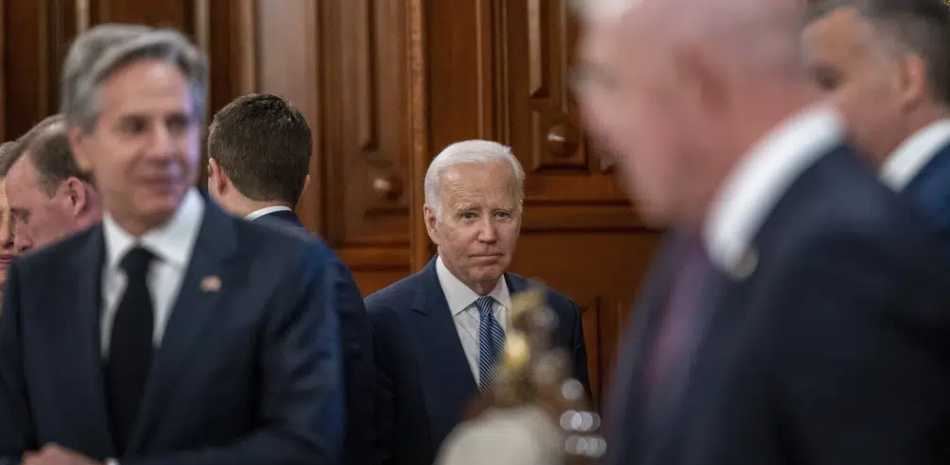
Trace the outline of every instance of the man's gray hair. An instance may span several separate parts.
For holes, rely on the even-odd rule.
[[[482,140],[469,140],[451,144],[438,154],[429,165],[424,182],[425,198],[425,204],[435,211],[437,217],[442,214],[441,186],[443,174],[450,168],[456,165],[469,163],[482,164],[507,163],[511,166],[513,175],[512,183],[519,209],[523,202],[525,173],[520,163],[513,154],[510,148],[497,142]]]
[[[614,20],[618,19],[632,7],[635,2],[631,0],[570,0],[569,5],[574,13],[582,19],[589,21]]]
[[[94,27],[82,34],[72,43],[63,67],[61,82],[61,110],[70,126],[79,126],[88,134],[93,132],[100,110],[100,90],[104,81],[122,68],[143,60],[161,60],[174,64],[179,68],[189,85],[193,102],[193,116],[200,119],[205,117],[209,71],[206,55],[179,32],[168,29],[158,29],[137,25],[105,24]]]
[[[928,80],[934,99],[945,105],[950,105],[950,8],[945,0],[809,0],[806,21],[811,22],[839,9],[853,9],[869,24],[878,36],[888,40],[900,48],[901,52],[917,55],[926,63]]]

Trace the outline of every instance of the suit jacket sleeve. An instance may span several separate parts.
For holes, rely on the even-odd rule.
[[[339,311],[341,332],[343,339],[344,383],[346,390],[346,405],[347,421],[344,449],[344,464],[349,465],[367,465],[373,438],[374,392],[376,380],[372,329],[362,296],[357,285],[348,269],[340,260],[334,257],[334,271],[328,274]]]
[[[582,321],[582,311],[571,301],[571,308],[574,320],[572,325],[573,329],[571,342],[572,346],[573,365],[574,376],[583,386],[589,397],[592,396],[592,392],[589,379],[587,352]]]
[[[782,319],[776,322],[773,334],[778,346],[769,365],[776,375],[772,379],[778,420],[775,426],[777,434],[793,434],[787,443],[798,450],[787,451],[800,462],[818,465],[860,464],[865,465],[946,463],[950,450],[947,436],[947,420],[950,416],[950,311],[935,274],[916,266],[914,254],[903,260],[899,248],[886,257],[879,251],[888,246],[865,247],[852,239],[839,241],[803,255],[801,266],[788,276],[786,289],[771,300]],[[894,273],[903,273],[904,282],[894,283]],[[848,259],[834,259],[848,252]]]
[[[19,297],[19,282],[16,263],[8,269],[8,278],[4,288],[3,302],[0,311],[0,465],[10,465],[19,463],[21,455],[28,450],[36,450],[37,447],[26,388],[21,333],[21,309]]]
[[[333,299],[324,274],[330,265],[327,255],[311,245],[298,267],[290,267],[288,275],[281,281],[288,285],[277,289],[272,296],[273,307],[263,323],[259,353],[261,366],[261,403],[259,407],[262,425],[259,430],[232,445],[151,457],[122,459],[121,465],[234,465],[291,464],[310,465],[339,463],[343,440],[344,422],[340,341],[337,312],[330,305]]]
[[[373,327],[375,374],[374,407],[374,429],[372,451],[372,456],[369,463],[373,465],[387,465],[393,463],[395,443],[395,388],[392,373],[394,363],[392,359],[393,355],[387,348],[392,333],[388,319],[394,316],[389,308],[374,308],[373,304],[367,301],[367,309],[370,314]]]

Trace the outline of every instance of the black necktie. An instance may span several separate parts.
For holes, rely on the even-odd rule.
[[[147,278],[150,263],[155,256],[139,246],[129,251],[123,259],[120,266],[126,272],[127,285],[114,317],[109,348],[109,357],[106,366],[106,378],[113,433],[116,448],[120,453],[124,452],[135,421],[147,382],[152,361],[154,317],[153,305],[147,285]]]

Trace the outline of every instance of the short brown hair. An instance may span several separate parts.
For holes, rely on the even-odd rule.
[[[266,94],[252,94],[240,97],[226,106],[215,115],[209,130],[208,143],[209,158],[213,158],[242,194],[250,199],[258,201],[283,201],[295,205],[304,187],[308,173],[312,149],[312,134],[305,117],[287,101],[277,96]]]
[[[944,104],[950,104],[950,8],[946,0],[808,0],[806,21],[811,22],[839,9],[848,8],[853,9],[874,28],[876,32],[894,41],[910,53],[918,56],[926,63],[928,80],[934,99]]]

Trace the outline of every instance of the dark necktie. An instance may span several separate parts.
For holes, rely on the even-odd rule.
[[[665,307],[660,315],[647,366],[646,379],[647,397],[654,406],[661,404],[659,411],[665,412],[672,395],[682,388],[700,339],[705,322],[712,305],[709,285],[714,274],[713,268],[700,237],[686,239],[679,255],[680,260],[671,284],[670,293]]]
[[[117,450],[121,453],[125,452],[146,386],[151,366],[153,348],[154,314],[152,300],[147,284],[149,266],[154,257],[152,253],[140,247],[129,250],[120,265],[127,275],[127,285],[114,317],[109,348],[109,356],[106,366],[106,376],[109,404],[114,438]]]
[[[479,389],[485,392],[491,386],[504,346],[505,334],[503,329],[493,314],[493,307],[494,299],[489,296],[484,296],[477,299],[476,304],[480,314],[479,339]]]

